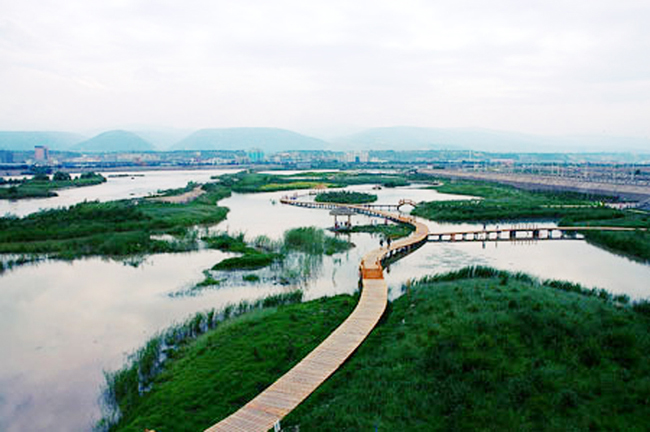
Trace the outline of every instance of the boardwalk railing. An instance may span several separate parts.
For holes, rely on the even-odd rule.
[[[400,253],[407,253],[427,241],[429,231],[427,226],[408,216],[403,216],[376,209],[353,205],[305,202],[294,198],[282,198],[281,203],[305,207],[330,209],[337,207],[345,207],[360,213],[389,219],[401,223],[407,223],[415,226],[415,231],[407,238],[393,242],[389,247],[373,250],[365,255],[360,264],[360,273],[362,284],[362,290],[359,303],[349,317],[330,335],[301,361],[269,387],[240,409],[225,419],[206,430],[212,432],[217,431],[264,432],[279,425],[280,420],[295,408],[331,375],[353,353],[375,326],[384,312],[387,302],[387,286],[383,276],[382,260]]]
[[[620,227],[590,226],[576,226],[574,227],[525,227],[493,228],[489,229],[438,233],[430,233],[428,236],[428,241],[433,242],[466,242],[477,241],[481,242],[490,241],[548,240],[560,240],[583,239],[582,237],[576,237],[575,234],[590,231],[616,231],[621,232],[626,231],[647,230],[644,228]]]

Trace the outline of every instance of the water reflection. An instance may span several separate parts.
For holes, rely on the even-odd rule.
[[[0,216],[11,214],[18,216],[22,216],[42,210],[69,206],[85,201],[97,200],[102,202],[119,199],[143,197],[162,190],[184,187],[189,181],[200,182],[208,182],[212,176],[236,172],[240,170],[228,169],[211,169],[205,170],[151,171],[125,172],[103,172],[102,174],[107,178],[107,182],[97,185],[78,188],[65,189],[56,191],[59,196],[47,198],[16,200],[18,201],[0,200]]]
[[[414,254],[392,265],[389,280],[394,293],[399,293],[398,286],[410,277],[456,270],[469,265],[483,265],[511,271],[528,273],[541,279],[560,279],[579,283],[588,288],[603,288],[615,294],[626,294],[633,299],[650,298],[650,287],[647,282],[650,278],[650,266],[611,253],[582,241],[568,240],[541,241],[432,243],[428,243]],[[441,232],[453,231],[459,227],[448,224],[429,223],[432,231]],[[461,228],[471,230],[482,228],[477,225],[466,224]],[[534,225],[547,227],[555,225],[548,222],[541,222]]]
[[[153,256],[137,268],[112,261],[93,259],[80,260],[73,263],[49,262],[17,269],[0,279],[0,340],[6,348],[0,358],[0,430],[11,431],[56,429],[65,430],[84,430],[98,417],[98,390],[103,382],[102,370],[119,368],[127,353],[138,347],[155,332],[185,318],[193,312],[270,294],[285,291],[285,287],[257,285],[231,287],[207,292],[202,296],[170,299],[168,294],[182,287],[191,286],[202,278],[202,271],[222,259],[224,254],[217,251],[204,251],[195,253]]]

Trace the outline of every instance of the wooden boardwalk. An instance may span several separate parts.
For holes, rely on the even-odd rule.
[[[582,237],[574,237],[576,233],[592,231],[606,231],[625,232],[646,231],[646,228],[621,227],[595,226],[579,226],[565,227],[519,227],[493,228],[481,230],[477,230],[437,233],[431,233],[427,235],[430,242],[478,242],[495,241],[560,240],[585,239]]]
[[[382,261],[387,257],[400,253],[407,253],[427,242],[429,230],[427,226],[410,217],[354,205],[334,205],[330,203],[311,203],[283,197],[281,203],[317,208],[345,207],[361,213],[390,219],[394,221],[413,225],[416,229],[409,237],[393,242],[391,246],[374,250],[366,254],[360,264],[360,272],[362,283],[362,290],[359,302],[351,314],[336,330],[294,367],[269,387],[233,414],[206,430],[211,431],[265,432],[279,424],[280,420],[295,408],[343,364],[348,357],[354,352],[376,325],[383,313],[387,303],[387,286],[383,276]]]

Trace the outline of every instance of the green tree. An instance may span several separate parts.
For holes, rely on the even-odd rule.
[[[56,181],[69,181],[72,179],[71,178],[70,174],[65,172],[59,171],[57,171],[53,176],[53,180]]]

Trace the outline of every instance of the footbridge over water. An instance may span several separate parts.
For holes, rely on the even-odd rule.
[[[416,229],[410,236],[393,242],[388,246],[370,251],[363,258],[359,266],[362,290],[358,304],[349,317],[318,346],[290,370],[244,406],[220,422],[210,427],[205,431],[265,432],[272,428],[279,431],[279,422],[314,391],[337,370],[365,339],[379,321],[386,307],[388,290],[383,274],[384,262],[409,253],[428,242],[461,241],[510,240],[530,238],[535,239],[559,239],[563,236],[591,230],[633,231],[633,228],[609,227],[512,228],[454,232],[430,234],[427,225],[410,216],[393,213],[368,205],[352,205],[303,201],[294,196],[280,199],[283,204],[309,208],[330,209],[348,209],[357,213],[384,218],[400,223],[410,224]]]
[[[582,240],[584,237],[576,235],[590,231],[612,231],[623,232],[646,231],[646,228],[595,226],[574,226],[572,227],[514,227],[450,232],[436,233],[430,233],[428,236],[428,241],[437,243],[446,242],[470,242],[474,241],[478,242],[495,241],[558,240]]]
[[[307,202],[288,197],[280,199],[283,204],[322,209],[347,208],[356,212],[389,219],[399,223],[408,223],[416,229],[409,237],[392,242],[390,246],[372,250],[364,256],[359,267],[362,289],[359,302],[349,317],[329,336],[302,360],[283,376],[239,410],[205,431],[212,431],[265,432],[272,428],[279,430],[279,422],[305,399],[345,362],[373,329],[383,314],[387,303],[388,288],[383,275],[383,262],[387,259],[394,259],[413,250],[427,242],[429,231],[427,225],[416,221],[413,217],[395,214],[379,209],[356,205]]]
[[[417,207],[419,203],[410,199],[400,199],[397,204],[380,203],[376,204],[375,203],[357,204],[346,204],[321,202],[303,201],[299,199],[304,196],[313,195],[311,194],[304,195],[294,195],[290,197],[283,197],[281,200],[282,203],[298,206],[314,208],[327,208],[332,209],[337,208],[341,208],[341,206],[367,209],[372,210],[400,211],[401,208],[406,206]]]

